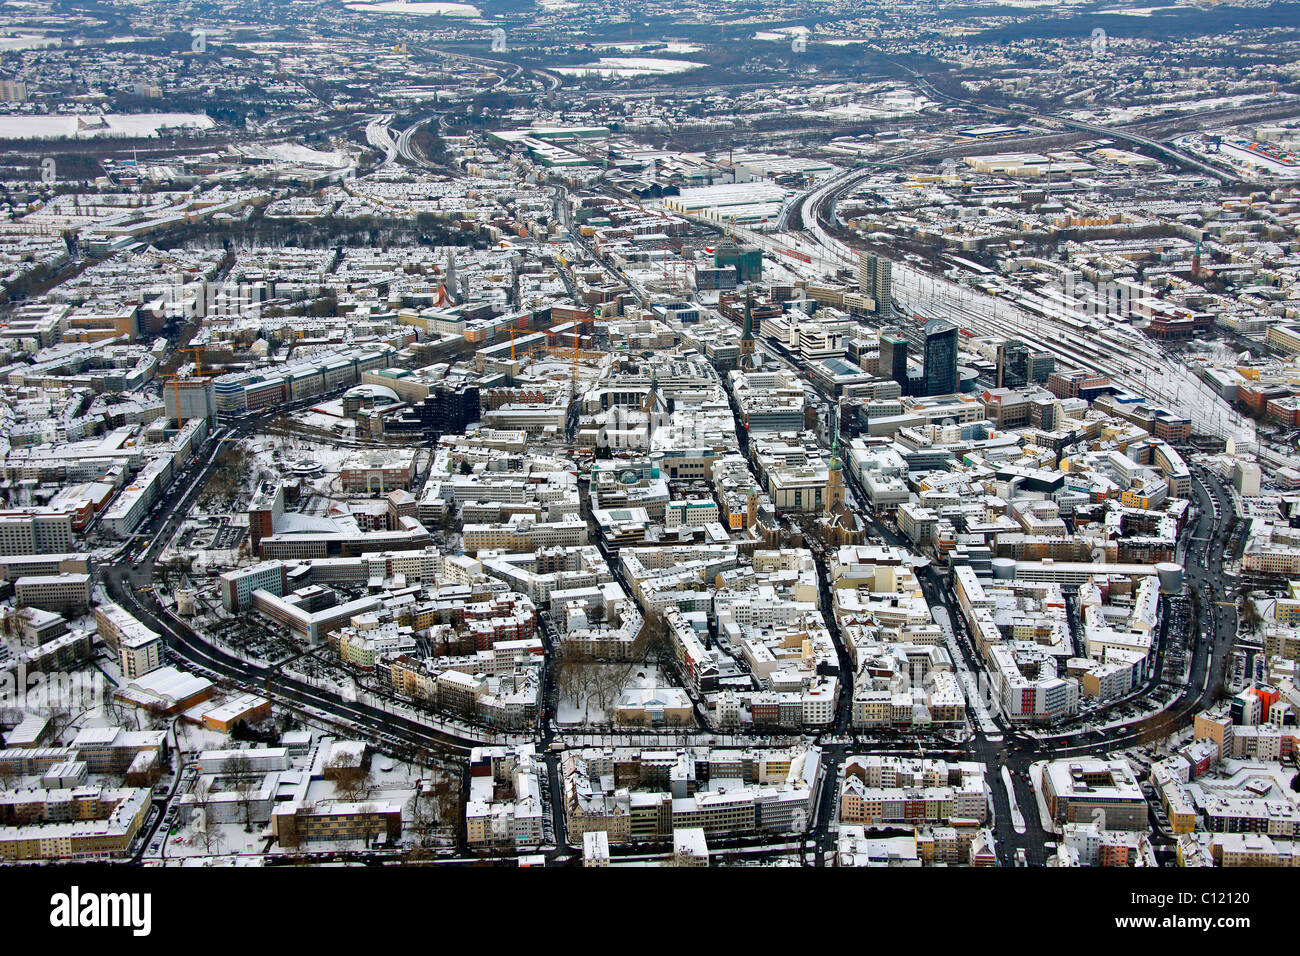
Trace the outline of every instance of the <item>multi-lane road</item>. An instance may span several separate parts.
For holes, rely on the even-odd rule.
[[[157,504],[143,527],[123,548],[112,562],[100,562],[99,574],[109,595],[161,636],[171,653],[214,677],[271,696],[286,705],[370,731],[381,740],[436,752],[461,752],[493,738],[489,735],[480,738],[418,718],[418,712],[380,706],[363,700],[349,701],[261,661],[250,660],[214,644],[162,606],[153,588],[154,563],[180,527],[194,499],[217,468],[223,444],[243,441],[265,421],[248,417],[214,434],[198,457],[198,461],[182,472]]]
[[[834,725],[813,738],[822,746],[827,774],[808,836],[819,864],[832,849],[836,773],[847,755],[860,751],[914,754],[976,760],[986,765],[1000,859],[1009,864],[1021,849],[1030,864],[1045,862],[1047,836],[1039,820],[1037,799],[1027,775],[1031,765],[1038,760],[1086,754],[1104,754],[1141,744],[1185,726],[1193,713],[1216,699],[1224,663],[1236,636],[1236,615],[1221,613],[1216,598],[1226,592],[1223,559],[1231,502],[1218,477],[1198,467],[1194,473],[1198,515],[1191,530],[1186,564],[1188,585],[1199,594],[1203,615],[1190,638],[1191,666],[1187,686],[1161,714],[1118,727],[1039,737],[1008,725],[990,701],[996,729],[974,722],[971,737],[959,745],[936,736],[924,740],[856,739],[850,726],[852,679],[843,642],[835,635],[843,679]],[[224,443],[244,440],[264,422],[246,418],[214,434],[197,461],[184,471],[158,504],[141,532],[122,548],[117,562],[100,570],[107,592],[162,636],[172,653],[218,678],[274,696],[283,703],[339,723],[368,730],[383,740],[433,751],[462,753],[482,740],[420,720],[413,710],[406,713],[367,701],[347,700],[259,661],[251,661],[211,643],[165,609],[152,591],[153,565],[183,521],[196,493],[209,481]],[[972,674],[980,671],[950,588],[932,567],[917,574],[930,606],[948,608],[953,649]],[[558,756],[546,748],[557,737],[549,719],[544,719],[540,738],[549,775],[557,860],[566,857],[562,786]],[[862,507],[874,536],[905,548],[909,544]],[[855,174],[847,174],[806,197],[816,203]],[[861,507],[868,500],[850,475],[850,491]],[[823,593],[824,612],[832,619],[828,595]]]
[[[1030,777],[1032,764],[1045,760],[1091,755],[1100,756],[1148,744],[1186,727],[1195,713],[1213,703],[1219,695],[1224,664],[1237,635],[1236,610],[1224,614],[1218,600],[1230,583],[1222,565],[1233,506],[1227,489],[1212,471],[1193,465],[1196,518],[1184,533],[1186,544],[1186,586],[1199,597],[1202,613],[1188,636],[1190,668],[1187,682],[1176,697],[1159,713],[1106,727],[1061,728],[1051,734],[1038,734],[1008,723],[994,700],[970,702],[972,707],[984,706],[992,716],[993,729],[972,718],[970,738],[952,750],[939,738],[906,742],[884,742],[884,749],[903,748],[900,752],[978,761],[986,767],[999,859],[1009,865],[1021,851],[1029,866],[1046,863],[1049,835],[1040,822],[1039,801]],[[832,628],[844,676],[835,724],[814,738],[821,744],[828,773],[815,822],[808,835],[820,866],[824,855],[834,850],[834,835],[829,827],[834,813],[835,771],[854,752],[882,752],[882,740],[865,736],[860,744],[850,725],[852,682],[846,651],[836,629]],[[949,650],[971,675],[981,674],[985,665],[978,658],[950,583],[933,565],[918,569],[917,576],[929,606],[945,610],[951,629]],[[844,470],[848,488],[873,538],[908,551],[913,546],[866,507],[867,496],[849,469]],[[789,358],[765,348],[770,359],[798,372]],[[1158,675],[1164,646],[1157,646],[1154,666]],[[827,570],[819,559],[819,574],[825,587]],[[822,607],[828,622],[833,621],[833,609]],[[855,742],[843,742],[847,733]]]

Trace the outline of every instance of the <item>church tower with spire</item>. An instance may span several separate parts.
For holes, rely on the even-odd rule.
[[[843,473],[843,468],[840,458],[840,452],[838,422],[838,407],[832,408],[830,426],[831,430],[832,448],[831,458],[829,464],[827,487],[825,499],[825,513],[832,514],[844,507],[845,491]]]
[[[454,250],[449,253],[444,275],[443,288],[447,297],[454,302],[459,302],[459,291],[457,283],[457,279],[456,262]]]
[[[752,294],[747,290],[745,301],[743,328],[739,348],[740,352],[739,361],[741,369],[751,369],[755,367],[755,352],[756,344],[753,329],[752,302]]]
[[[655,431],[668,422],[671,416],[671,410],[660,389],[656,371],[652,376],[651,388],[642,407],[643,412],[647,414],[647,443],[652,438]]]

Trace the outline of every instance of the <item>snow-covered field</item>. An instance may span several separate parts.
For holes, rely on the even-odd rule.
[[[411,15],[432,15],[452,17],[471,18],[481,16],[480,10],[470,4],[443,2],[407,2],[407,0],[387,0],[387,2],[350,4],[347,9],[359,12]]]
[[[625,53],[634,53],[650,47],[655,52],[675,54],[686,54],[700,52],[704,48],[698,44],[676,41],[672,41],[661,44],[647,43],[611,43],[593,44],[594,48],[602,50],[609,49],[615,50]]]
[[[281,143],[268,146],[267,151],[279,158],[292,162],[309,165],[333,168],[341,168],[347,166],[350,162],[349,157],[339,151],[325,151],[315,150],[308,147],[293,143]]]
[[[11,51],[61,46],[61,39],[33,34],[23,34],[17,36],[0,38],[0,51]]]
[[[629,77],[680,73],[703,67],[705,64],[684,60],[668,59],[648,57],[639,58],[631,57],[601,57],[597,62],[573,66],[561,66],[551,67],[554,72],[572,76],[597,75],[608,77]]]
[[[1127,106],[1100,106],[1072,111],[1065,114],[1078,121],[1106,124],[1120,124],[1136,122],[1160,116],[1178,113],[1228,108],[1237,108],[1290,95],[1283,93],[1270,94],[1261,93],[1207,98],[1190,98],[1182,100]]]
[[[183,113],[148,113],[144,114],[77,114],[45,116],[16,116],[0,117],[0,138],[25,139],[86,138],[108,136],[125,136],[148,137],[156,136],[160,127],[187,127],[200,130],[211,129],[217,124],[205,114]]]

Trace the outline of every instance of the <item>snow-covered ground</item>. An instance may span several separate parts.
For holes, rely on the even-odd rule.
[[[340,151],[327,151],[317,150],[295,143],[280,143],[267,146],[267,152],[281,159],[300,164],[332,168],[342,168],[348,166],[352,159]]]
[[[260,857],[266,851],[270,836],[267,826],[254,824],[252,833],[246,831],[244,825],[239,823],[218,824],[213,823],[208,826],[216,834],[207,843],[190,825],[167,837],[160,854],[164,860],[189,859],[218,855],[223,857],[252,856]]]
[[[1026,822],[1016,800],[1013,781],[1009,768],[1004,765],[1001,769],[1002,782],[1006,790],[1008,798],[1012,823],[1017,833],[1024,833],[1026,829]]]
[[[421,0],[387,0],[379,3],[354,3],[348,5],[348,9],[357,12],[408,15],[428,15],[463,18],[473,18],[481,16],[479,9],[470,4],[447,2],[421,2]]]
[[[0,52],[43,48],[60,46],[62,41],[55,37],[47,37],[36,34],[21,34],[14,36],[0,38]]]
[[[1255,422],[1239,414],[1188,367],[1167,356],[1162,356],[1159,364],[1143,369],[1143,384],[1162,401],[1190,417],[1196,430],[1234,440],[1240,448],[1254,449],[1257,439]],[[1132,382],[1125,380],[1124,384],[1135,387]]]
[[[1042,827],[1046,832],[1058,835],[1061,833],[1061,829],[1053,820],[1043,792],[1042,775],[1048,761],[1040,761],[1032,764],[1028,770],[1032,787],[1035,797]]]
[[[954,632],[947,608],[943,606],[936,606],[931,609],[933,618],[943,630],[948,651],[963,687],[968,705],[968,713],[972,713],[981,730],[987,734],[996,733],[998,729],[986,705],[976,676],[971,673],[957,645],[957,638]]]
[[[703,67],[705,64],[684,60],[644,57],[601,57],[597,62],[579,65],[554,66],[550,68],[557,73],[573,76],[596,75],[608,77],[631,77],[680,73]]]
[[[139,114],[97,114],[37,116],[12,116],[0,117],[0,138],[29,139],[62,138],[92,138],[106,136],[125,136],[148,137],[156,136],[160,127],[187,127],[202,130],[211,129],[217,124],[205,114],[183,113],[143,113]]]
[[[557,707],[556,720],[560,725],[607,724],[613,721],[613,705],[606,709],[590,693],[581,698],[576,695],[562,694]],[[661,687],[666,685],[666,680],[654,666],[638,665],[627,682],[625,690],[637,687]],[[586,666],[607,673],[616,673],[627,669],[629,664],[591,664]]]
[[[699,44],[676,41],[671,41],[661,45],[650,43],[643,44],[634,42],[622,43],[608,43],[592,44],[593,48],[601,50],[611,49],[626,53],[635,53],[649,48],[654,52],[659,52],[675,54],[686,54],[699,52],[705,48]]]
[[[1163,101],[1152,104],[1121,106],[1103,106],[1076,110],[1065,114],[1076,120],[1107,125],[1120,125],[1183,112],[1197,112],[1228,108],[1238,108],[1289,95],[1284,93],[1256,93],[1231,96],[1204,98],[1191,97],[1177,101]]]

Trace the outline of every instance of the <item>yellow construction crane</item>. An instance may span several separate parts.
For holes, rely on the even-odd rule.
[[[590,323],[594,327],[598,324],[606,324],[612,320],[600,318],[600,306],[593,306],[591,318],[583,320],[574,320],[572,358],[571,386],[575,395],[577,390],[577,377],[578,361],[581,350],[579,328],[582,323]]]
[[[219,374],[220,373],[211,371],[207,372],[203,372],[201,357],[201,349],[192,347],[178,348],[179,352],[193,353],[195,365],[195,375],[199,377],[207,377]]]
[[[180,383],[183,377],[175,372],[159,376],[166,382],[170,382],[173,390],[177,423],[178,427],[184,425],[184,419],[181,413],[180,390]],[[192,347],[177,348],[177,352],[193,353],[196,369],[193,377],[211,377],[221,373],[214,371],[206,371],[202,370],[201,349]]]
[[[530,358],[540,351],[544,353],[550,351],[550,347],[543,345],[539,346],[536,340],[529,342],[523,353]],[[517,357],[517,353],[515,339],[517,331],[513,326],[510,328],[511,352],[511,361],[514,362]]]
[[[184,424],[184,420],[181,411],[180,392],[179,383],[181,379],[180,375],[173,373],[161,376],[165,381],[170,380],[173,386],[176,417],[178,428]]]

